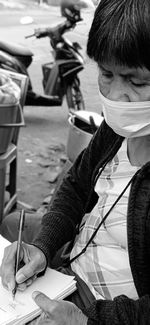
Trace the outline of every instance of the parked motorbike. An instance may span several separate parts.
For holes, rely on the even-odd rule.
[[[40,38],[49,37],[54,61],[42,64],[42,68],[43,78],[42,82],[44,91],[44,95],[36,94],[33,90],[32,83],[28,71],[28,67],[31,65],[33,57],[33,53],[25,47],[18,45],[2,41],[0,41],[0,68],[17,72],[18,73],[25,74],[29,77],[29,82],[25,105],[48,106],[57,106],[61,105],[65,95],[69,110],[83,110],[85,107],[82,93],[80,87],[80,81],[78,74],[84,67],[84,60],[80,50],[81,50],[81,46],[76,42],[72,42],[63,36],[64,33],[75,28],[77,23],[82,20],[79,10],[72,12],[67,10],[63,12],[63,16],[65,16],[66,20],[58,24],[54,27],[36,28],[33,35],[26,36],[26,38],[34,36],[38,39]]]

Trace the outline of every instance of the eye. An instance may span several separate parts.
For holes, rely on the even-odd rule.
[[[134,80],[130,80],[130,83],[134,86],[140,88],[141,86],[141,88],[146,86],[147,84],[143,82],[143,84],[141,81],[141,83],[133,81]]]
[[[98,79],[99,83],[108,84],[109,82],[109,84],[111,83],[113,78],[113,74],[111,70],[107,70],[102,67],[100,67],[99,70],[99,77]]]
[[[114,76],[113,75],[111,72],[104,72],[103,70],[102,75],[104,77],[110,79]]]

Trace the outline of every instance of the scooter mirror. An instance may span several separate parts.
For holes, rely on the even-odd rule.
[[[28,24],[32,24],[34,21],[32,17],[30,16],[24,16],[26,17],[22,17],[20,20],[20,23],[24,25]]]
[[[84,9],[86,8],[95,9],[94,2],[94,0],[61,0],[61,6],[66,7],[64,6],[68,7],[66,6],[70,7],[73,6],[78,10]]]
[[[92,0],[79,0],[81,1],[77,1],[77,6],[78,4],[79,9],[87,8],[91,8],[90,9],[92,8],[95,9],[95,8],[94,4]]]

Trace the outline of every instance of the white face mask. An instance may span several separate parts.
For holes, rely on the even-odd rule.
[[[129,138],[139,137],[141,136],[150,135],[150,101],[140,102],[126,102],[112,101],[103,96],[101,92],[100,91],[100,95],[102,106],[103,112],[106,123],[118,134],[124,137]]]

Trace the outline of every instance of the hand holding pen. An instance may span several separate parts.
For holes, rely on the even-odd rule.
[[[16,255],[15,272],[15,276],[19,269],[20,257],[21,248],[22,242],[22,233],[24,228],[25,218],[25,211],[23,210],[22,209],[20,215],[19,228],[18,233],[17,250]],[[15,283],[15,286],[12,292],[13,298],[14,298],[16,293],[17,287],[17,283]]]
[[[47,261],[46,257],[44,253],[41,249],[36,246],[32,244],[27,244],[26,242],[22,242],[23,236],[22,238],[22,234],[25,218],[23,210],[20,217],[20,223],[18,241],[13,242],[5,248],[1,266],[0,267],[0,274],[3,286],[11,292],[15,297],[16,289],[19,291],[23,291],[29,286],[30,286],[37,276],[46,269],[47,265]]]

